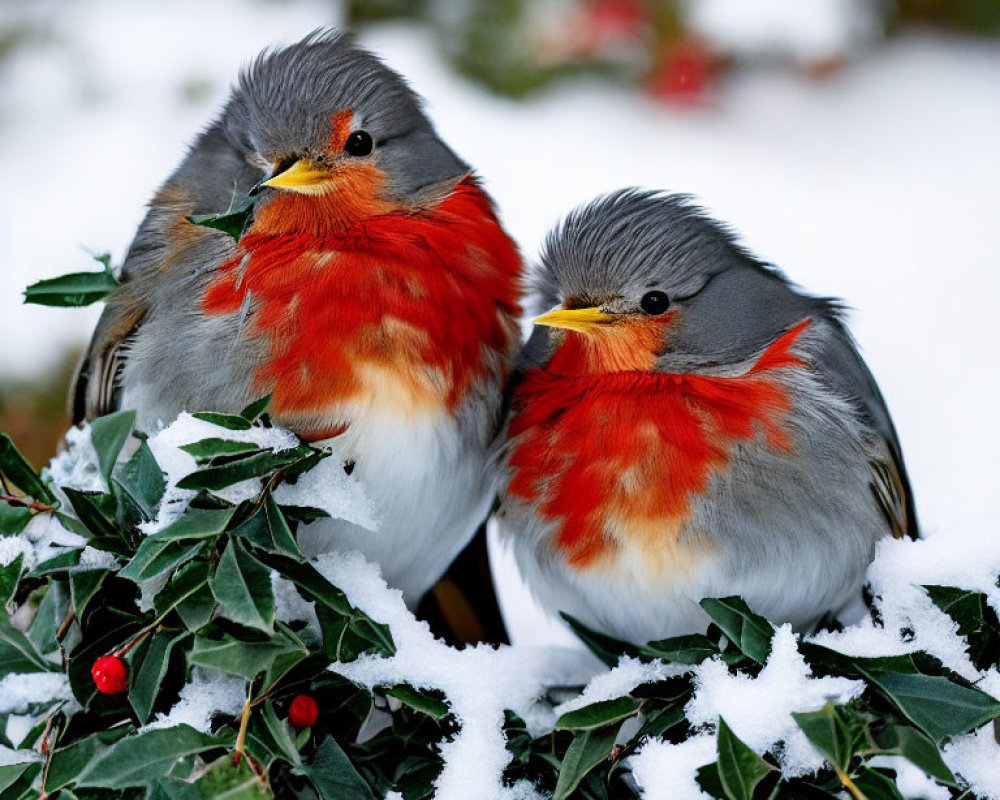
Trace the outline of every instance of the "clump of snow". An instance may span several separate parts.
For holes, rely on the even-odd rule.
[[[524,648],[477,646],[458,651],[434,639],[426,623],[416,620],[403,603],[401,591],[387,588],[376,567],[357,553],[331,553],[320,556],[315,565],[325,577],[345,592],[352,603],[375,619],[390,626],[397,653],[391,657],[364,655],[354,662],[333,664],[329,669],[363,685],[373,687],[408,683],[418,689],[437,689],[444,692],[461,729],[452,740],[439,745],[445,765],[434,786],[438,800],[490,800],[523,798],[525,787],[500,789],[502,772],[510,759],[502,729],[504,709],[510,709],[523,718],[535,717],[536,702],[552,684],[583,683],[595,673],[595,661],[585,652],[554,648]]]
[[[757,677],[741,674],[731,674],[726,663],[717,657],[707,661],[695,669],[695,695],[684,710],[692,725],[714,725],[721,715],[739,738],[759,754],[783,743],[778,759],[786,776],[793,777],[811,773],[822,766],[823,758],[797,726],[790,713],[815,711],[831,700],[841,705],[859,696],[864,689],[864,682],[835,677],[813,678],[809,667],[798,650],[796,637],[787,623],[777,629],[772,639],[770,657]]]
[[[15,713],[23,713],[33,704],[46,703],[72,699],[72,694],[68,679],[64,674],[55,672],[39,672],[37,673],[9,673],[0,680],[0,714]]]
[[[606,673],[599,673],[592,678],[581,694],[557,706],[554,713],[561,715],[593,703],[619,698],[629,693],[642,684],[654,682],[690,671],[692,667],[655,662],[646,663],[631,657],[623,657],[616,666]]]
[[[20,750],[14,750],[0,744],[0,767],[29,762],[42,760],[43,756],[36,751],[24,749]]]
[[[242,678],[203,668],[196,668],[192,671],[190,680],[182,689],[178,700],[167,714],[158,714],[156,718],[139,730],[146,731],[186,724],[202,732],[209,733],[213,716],[220,714],[237,716],[241,713],[246,700],[246,683]]]
[[[48,478],[54,486],[71,488],[84,492],[106,492],[108,488],[100,470],[97,454],[92,444],[89,424],[71,427],[64,436],[61,451],[42,472],[43,478]]]
[[[1000,798],[1000,748],[995,737],[994,725],[987,725],[974,732],[955,739],[944,748],[945,760],[952,770],[967,781],[974,793],[987,798]]]
[[[0,537],[0,567],[6,567],[15,561],[19,556],[23,556],[24,560],[21,567],[33,565],[34,553],[34,549],[28,541],[22,536],[10,536]]]
[[[716,760],[716,740],[713,734],[700,734],[676,744],[660,740],[651,740],[635,755],[629,760],[634,778],[641,788],[643,800],[710,800],[710,796],[702,792],[695,780],[695,773],[699,768]]]
[[[82,536],[64,528],[55,514],[51,513],[41,513],[33,516],[21,533],[21,537],[32,545],[33,553],[33,558],[30,565],[32,567],[63,552],[68,548],[85,547],[87,542]]]
[[[299,476],[295,484],[283,483],[274,490],[275,501],[282,505],[312,507],[325,511],[333,518],[348,521],[373,532],[379,530],[378,516],[373,502],[366,494],[362,483],[346,473],[343,462],[335,453],[321,461],[314,468]]]
[[[985,674],[978,672],[970,662],[966,652],[967,643],[957,632],[957,624],[933,603],[923,585],[942,585],[984,593],[990,606],[1000,611],[1000,589],[997,585],[997,577],[1000,573],[1000,542],[993,536],[958,531],[945,535],[937,535],[918,541],[883,539],[878,545],[875,559],[868,572],[868,580],[882,619],[879,626],[870,617],[840,632],[824,632],[811,637],[813,641],[850,655],[869,656],[893,655],[924,650],[940,659],[952,669],[971,681],[987,681],[981,688],[995,694],[1000,690],[1000,677],[995,670]]]

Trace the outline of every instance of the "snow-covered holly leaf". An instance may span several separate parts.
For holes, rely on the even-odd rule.
[[[559,717],[554,726],[556,730],[580,731],[597,729],[621,722],[638,714],[640,706],[639,702],[627,696],[596,702],[566,713]]]
[[[957,623],[959,634],[965,638],[968,644],[967,651],[974,666],[981,671],[1000,665],[1000,620],[993,608],[989,605],[985,594],[946,586],[932,585],[925,585],[924,588],[934,603]]]
[[[214,575],[210,581],[211,590],[219,605],[219,614],[229,620],[271,634],[277,605],[271,588],[270,571],[245,550],[237,538],[231,538],[222,554]]]
[[[42,577],[54,573],[63,572],[67,572],[79,564],[80,558],[83,551],[83,547],[77,547],[68,549],[40,563],[29,573],[28,577]]]
[[[769,764],[734,734],[723,718],[719,716],[717,739],[717,765],[720,781],[727,797],[731,800],[751,800],[757,785],[771,772],[776,768]]]
[[[969,732],[989,721],[1000,717],[1000,702],[978,689],[959,685],[943,676],[919,674],[904,674],[861,671],[867,681],[936,743],[940,745],[948,738]]]
[[[110,268],[110,255],[94,257],[105,266],[100,272],[80,272],[67,274],[54,278],[42,280],[31,285],[24,290],[24,303],[61,307],[82,307],[104,299],[119,285]]]
[[[620,724],[613,726],[584,730],[576,734],[566,751],[559,768],[557,783],[552,796],[552,800],[565,800],[571,796],[590,771],[611,757]]]
[[[733,596],[724,598],[705,598],[700,601],[701,606],[738,650],[754,661],[764,664],[769,656],[774,629],[766,619],[752,611],[741,598]]]
[[[28,462],[18,450],[8,435],[0,432],[0,472],[5,478],[31,497],[46,503],[55,503],[55,498],[51,492]]]
[[[215,737],[202,733],[185,724],[148,731],[125,737],[97,756],[82,772],[76,782],[78,787],[102,787],[112,789],[147,786],[154,778],[164,775],[183,757],[220,747],[220,741]]]
[[[322,800],[342,800],[347,797],[356,800],[375,800],[375,796],[370,787],[363,779],[340,746],[332,737],[328,736],[320,745],[312,762],[300,766],[297,770],[308,777]]]
[[[188,220],[194,224],[220,230],[226,233],[236,241],[240,239],[252,216],[256,198],[248,195],[241,198],[234,198],[230,207],[227,211],[219,214],[209,214],[188,216]]]
[[[857,740],[837,711],[833,703],[829,702],[822,708],[814,712],[800,713],[793,712],[791,716],[812,744],[833,766],[842,771],[846,771],[855,752]]]
[[[91,441],[96,452],[100,471],[106,482],[124,445],[128,439],[134,426],[136,415],[135,410],[123,410],[96,418],[91,424]]]

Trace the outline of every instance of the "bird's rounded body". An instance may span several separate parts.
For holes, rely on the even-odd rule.
[[[339,37],[319,36],[259,59],[243,79],[221,120],[202,135],[183,164],[158,193],[125,262],[125,282],[110,300],[82,373],[79,416],[91,416],[112,406],[137,409],[137,425],[147,431],[187,410],[236,411],[268,394],[272,421],[333,449],[361,481],[374,505],[379,528],[374,532],[340,520],[318,520],[298,533],[305,550],[357,549],[380,564],[387,579],[414,605],[438,578],[484,520],[496,486],[490,452],[501,413],[502,393],[518,342],[520,256],[470,170],[439,141],[398,76]],[[222,232],[191,223],[191,216],[219,211],[263,179],[262,193],[238,242]],[[277,119],[285,93],[305,93]],[[344,82],[353,69],[358,83]]]
[[[881,405],[869,412],[871,379],[829,304],[797,294],[778,277],[748,264],[743,275],[735,263],[713,273],[712,247],[726,244],[726,235],[678,204],[661,225],[694,223],[703,241],[684,229],[677,247],[639,254],[601,228],[603,252],[587,254],[585,228],[602,224],[580,211],[560,234],[577,244],[550,240],[545,304],[563,303],[550,323],[569,330],[537,330],[514,393],[505,459],[507,480],[502,493],[501,523],[529,585],[546,608],[571,614],[586,625],[636,642],[703,630],[708,619],[697,603],[701,598],[740,595],[757,611],[803,629],[855,602],[877,540],[893,531],[873,490],[873,461],[892,461],[892,448],[881,429],[889,421]],[[648,272],[635,285],[639,296],[658,286],[679,297],[664,314],[648,315],[621,305],[630,294],[599,273],[617,256],[645,261]],[[663,199],[624,195],[598,209],[617,217],[654,212]],[[700,330],[705,302],[713,307],[706,324],[729,329],[734,341],[703,346]],[[774,304],[756,311],[768,321],[752,334],[739,330],[748,300]],[[573,259],[577,273],[559,274],[560,258]],[[586,315],[596,306],[613,311],[594,323]],[[671,258],[691,264],[671,275]]]

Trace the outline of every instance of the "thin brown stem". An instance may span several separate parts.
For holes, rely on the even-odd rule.
[[[0,500],[12,504],[27,508],[36,512],[53,512],[57,510],[54,506],[48,505],[37,501],[25,499],[9,493],[9,488],[4,484],[4,492],[0,493]]]

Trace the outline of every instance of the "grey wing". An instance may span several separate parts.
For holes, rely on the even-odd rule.
[[[912,492],[896,431],[881,391],[847,331],[838,320],[833,320],[833,335],[827,337],[824,346],[817,359],[817,365],[837,393],[851,401],[864,422],[876,435],[871,458],[871,490],[895,538],[920,538]]]
[[[157,193],[131,244],[122,267],[120,287],[112,294],[95,330],[91,342],[76,371],[69,394],[70,414],[75,424],[118,409],[120,391],[119,380],[132,344],[141,333],[142,323],[158,304],[169,305],[172,301],[163,288],[162,273],[192,260],[183,256],[204,245],[204,239],[226,237],[223,233],[194,225],[187,218],[192,215],[226,212],[235,197],[245,195],[262,176],[262,171],[248,162],[239,146],[230,140],[220,122],[203,132],[184,160]],[[216,252],[216,247],[204,252]]]

